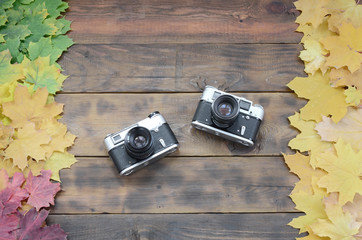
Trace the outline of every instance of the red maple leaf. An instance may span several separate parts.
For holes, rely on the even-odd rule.
[[[16,212],[17,208],[21,206],[21,201],[26,199],[28,196],[28,194],[26,190],[21,188],[22,184],[24,183],[25,179],[22,173],[15,173],[11,181],[8,182],[8,186],[0,192],[0,215],[3,216]],[[7,176],[6,172],[5,171],[5,176]]]
[[[54,183],[50,182],[51,170],[42,170],[41,175],[37,176],[33,176],[32,172],[29,173],[25,187],[25,188],[29,193],[29,197],[27,203],[35,207],[38,212],[40,208],[45,207],[49,207],[50,204],[54,205],[54,197],[56,193],[60,190],[60,183]]]
[[[37,239],[46,240],[65,240],[66,236],[65,232],[57,225],[48,226],[42,227],[46,218],[47,218],[49,212],[43,209],[38,213],[35,208],[31,208],[24,216],[20,215],[19,227],[16,231],[16,240],[33,240]]]
[[[8,215],[0,216],[0,240],[15,240],[16,238],[15,233],[14,231],[18,228],[19,218],[20,215],[18,214],[10,214],[12,215]]]

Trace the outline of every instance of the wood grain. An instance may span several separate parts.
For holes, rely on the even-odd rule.
[[[130,240],[188,240],[192,239],[205,240],[225,239],[232,240],[248,239],[263,240],[269,239],[289,240],[299,236],[297,230],[285,225],[292,219],[300,214],[289,214],[281,213],[279,214],[178,214],[160,214],[106,215],[57,215],[49,216],[47,220],[48,224],[56,224],[60,223],[61,227],[68,233],[69,240],[77,239],[78,240],[109,240],[119,239]]]
[[[239,45],[221,44],[123,44],[113,45],[75,45],[63,57],[59,64],[66,70],[65,74],[70,76],[64,84],[64,92],[193,92],[198,91],[208,84],[223,90],[234,91],[290,91],[285,85],[297,76],[304,76],[303,63],[298,60],[298,52],[302,50],[301,45],[289,44],[243,44]]]
[[[287,144],[298,132],[290,127],[287,118],[303,105],[302,101],[298,101],[292,93],[249,93],[237,94],[262,105],[265,110],[264,121],[260,129],[256,144],[251,148],[227,141],[215,136],[196,130],[190,125],[201,95],[201,93],[186,93],[184,94],[60,94],[55,98],[59,102],[65,104],[63,121],[68,127],[71,132],[78,136],[71,152],[79,156],[107,156],[102,140],[106,135],[120,130],[133,124],[145,118],[153,111],[160,111],[169,123],[180,143],[180,149],[173,155],[182,156],[214,156],[237,155],[279,155],[283,152],[290,152]]]
[[[85,44],[95,43],[99,44],[120,43],[298,43],[302,35],[294,32],[296,28],[295,19],[298,14],[291,0],[256,0],[250,1],[228,0],[226,5],[225,0],[199,1],[185,0],[187,1],[169,0],[129,1],[119,0],[104,1],[79,0],[70,2],[70,10],[66,13],[67,19],[72,21],[72,32],[68,35],[80,44]]]
[[[112,161],[108,158],[91,158],[81,157],[71,170],[62,170],[61,175],[63,191],[57,195],[55,207],[52,212],[57,214],[102,213],[192,213],[213,212],[217,213],[264,212],[294,212],[294,205],[288,196],[297,180],[296,176],[290,174],[282,158],[278,157],[210,157],[206,158],[198,157],[167,157],[127,177],[120,177]]]

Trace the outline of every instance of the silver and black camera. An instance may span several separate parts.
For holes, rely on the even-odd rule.
[[[231,141],[237,142],[247,146],[253,146],[260,126],[263,119],[264,113],[263,107],[257,104],[253,104],[253,102],[244,98],[225,93],[211,86],[206,86],[192,121],[192,125],[196,128],[203,131],[222,137]]]
[[[151,163],[156,161],[177,150],[179,144],[173,132],[164,118],[158,111],[152,113],[145,119],[118,132],[110,134],[104,139],[104,143],[108,151],[110,157],[119,171],[120,175],[128,175]]]

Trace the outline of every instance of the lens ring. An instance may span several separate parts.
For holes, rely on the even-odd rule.
[[[154,151],[153,145],[153,141],[152,136],[150,132],[147,128],[141,127],[135,127],[130,130],[127,134],[125,138],[125,147],[128,154],[132,157],[139,160],[142,160],[152,155]]]
[[[239,104],[235,97],[225,94],[220,96],[213,102],[211,110],[211,114],[212,120],[215,125],[220,128],[227,128],[231,126],[237,117],[239,112]]]

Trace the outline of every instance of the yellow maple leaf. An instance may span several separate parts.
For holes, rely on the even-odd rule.
[[[13,101],[15,88],[17,87],[18,83],[17,81],[11,81],[13,82],[8,82],[0,85],[0,104],[4,103],[5,102]]]
[[[342,208],[345,213],[348,213],[352,215],[356,221],[361,223],[362,221],[362,195],[358,194],[356,194],[354,198],[353,203],[349,202],[345,205]],[[362,238],[362,226],[361,226],[357,235],[360,238]]]
[[[329,25],[329,29],[334,32],[338,32],[338,28],[345,22],[349,22],[350,23],[356,28],[360,27],[362,23],[362,6],[357,4],[355,0],[329,0],[329,1],[325,6],[330,16],[328,20]]]
[[[327,19],[329,18],[325,18],[325,20],[316,28],[312,27],[312,25],[311,24],[307,24],[299,25],[296,31],[301,32],[304,34],[301,40],[301,43],[305,43],[306,40],[314,40],[318,41],[329,36],[336,36],[337,34],[333,32],[331,32],[328,28],[328,24]]]
[[[46,150],[41,146],[44,144],[48,144],[51,140],[50,136],[45,132],[47,131],[39,130],[35,129],[35,124],[30,122],[22,128],[18,128],[17,138],[13,140],[5,150],[4,153],[5,159],[12,159],[14,166],[18,166],[22,171],[28,164],[28,156],[38,161],[45,159]]]
[[[314,233],[313,232],[309,226],[305,227],[307,228],[308,235],[304,237],[298,238],[295,239],[297,240],[330,240],[330,238],[322,237],[319,236]]]
[[[362,76],[362,68],[359,69],[353,73],[352,73],[345,67],[339,69],[335,69],[333,68],[330,73],[331,82],[335,87],[342,86],[355,86],[357,89],[362,90],[362,80],[361,82]]]
[[[351,106],[357,106],[357,107],[361,104],[362,94],[361,92],[354,87],[348,86],[348,87],[344,92],[344,93],[346,96],[346,102]]]
[[[72,146],[76,137],[76,136],[67,131],[67,126],[59,122],[55,119],[54,118],[50,119],[49,118],[44,120],[40,123],[40,125],[39,129],[44,130],[51,136],[51,140],[49,144],[45,145],[43,145],[43,147],[46,151],[46,157],[49,158],[55,151],[64,152],[66,148]]]
[[[13,166],[13,161],[11,159],[7,159],[5,160],[4,156],[1,156],[0,154],[0,169],[2,169],[6,170],[9,176],[10,177],[11,177],[17,172],[22,172],[20,171],[22,170],[15,166]]]
[[[32,95],[28,92],[27,88],[22,86],[18,86],[15,90],[13,102],[7,102],[3,104],[3,114],[10,118],[12,120],[11,125],[14,127],[22,127],[26,125],[30,121],[36,123],[42,121],[43,119],[55,117],[61,113],[63,108],[63,104],[56,103],[46,104],[47,99],[48,95],[47,88],[39,89]]]
[[[4,170],[6,169],[0,169],[0,191],[6,188],[7,186],[8,188],[8,183],[9,177],[6,171]]]
[[[0,52],[0,84],[2,84],[19,80],[23,78],[24,78],[23,70],[23,66],[20,64],[11,64],[11,59],[12,57],[8,49]]]
[[[301,24],[301,25],[310,23],[315,28],[317,28],[323,21],[328,12],[324,7],[328,1],[329,0],[299,0],[295,2],[294,3],[294,4],[298,10],[302,11],[300,15],[297,18],[295,22]]]
[[[362,54],[359,52],[362,52],[362,26],[355,28],[352,24],[348,23],[343,23],[339,28],[340,36],[331,36],[321,40],[321,44],[322,43],[326,49],[330,51],[330,55],[326,59],[326,66],[333,67],[337,69],[346,66],[352,73],[356,71],[361,67],[362,59]]]
[[[317,166],[328,173],[320,179],[318,183],[318,186],[326,188],[328,193],[335,192],[339,192],[339,203],[342,205],[353,200],[356,193],[362,194],[362,166],[361,162],[362,156],[362,150],[356,153],[349,144],[345,144],[343,140],[340,138],[334,146],[336,153],[331,152],[327,152],[320,155],[318,159]]]
[[[349,108],[348,112],[345,116],[340,122],[336,123],[332,122],[330,118],[323,117],[323,121],[316,125],[315,129],[321,137],[323,141],[333,142],[337,142],[341,137],[345,142],[350,144],[356,151],[362,149],[362,109]]]
[[[288,118],[292,126],[298,129],[301,133],[299,134],[287,144],[293,149],[296,149],[302,151],[300,152],[310,151],[310,163],[313,168],[317,167],[316,166],[317,160],[316,156],[323,152],[327,149],[332,147],[332,143],[321,141],[321,137],[320,137],[315,129],[316,122],[312,121],[306,121],[301,119],[299,113],[295,113],[294,115]]]
[[[319,219],[326,219],[327,216],[324,210],[324,206],[322,200],[327,194],[324,190],[320,188],[315,184],[315,180],[312,179],[313,194],[308,193],[301,191],[291,194],[290,196],[293,201],[296,205],[295,209],[302,211],[307,215],[300,216],[292,220],[288,225],[301,230],[298,232],[300,233],[308,231],[308,227]]]
[[[12,141],[12,137],[14,133],[14,128],[10,127],[11,126],[6,126],[0,122],[0,150],[7,148],[7,147],[10,143]]]
[[[313,194],[313,191],[311,183],[313,178],[318,180],[323,176],[325,175],[325,172],[319,169],[313,169],[310,164],[310,158],[309,156],[305,156],[297,152],[296,154],[292,155],[287,155],[283,154],[285,161],[291,172],[295,174],[299,177],[300,181],[296,183],[294,188],[291,194],[296,193],[302,191],[308,194]]]
[[[300,109],[300,115],[303,120],[314,120],[318,122],[322,121],[322,116],[326,116],[331,115],[334,122],[338,122],[346,114],[348,105],[345,101],[344,89],[340,88],[334,88],[329,85],[329,74],[321,75],[323,74],[319,71],[312,76],[309,76],[305,78],[301,77],[296,77],[289,83],[287,85],[290,89],[294,90],[297,95],[302,98],[309,99],[308,103],[304,107]]]
[[[73,155],[67,152],[54,152],[50,158],[46,162],[44,168],[46,170],[51,170],[52,174],[51,179],[55,180],[60,182],[59,171],[62,169],[66,168],[70,168],[70,166],[77,162],[77,161]]]
[[[305,63],[305,72],[314,75],[314,74],[318,69],[322,69],[321,70],[324,75],[327,70],[325,66],[325,62],[326,60],[325,55],[329,52],[323,48],[319,41],[311,39],[307,39],[306,41],[305,39],[304,46],[305,50],[301,51],[299,56]]]
[[[344,212],[340,204],[334,204],[334,201],[328,201],[328,199],[324,201],[326,216],[327,214],[327,219],[319,219],[314,223],[310,225],[313,232],[319,236],[324,237],[328,237],[332,240],[350,240],[355,239],[354,237],[358,232],[358,231],[361,226],[362,222],[357,222],[355,218],[349,213]]]

